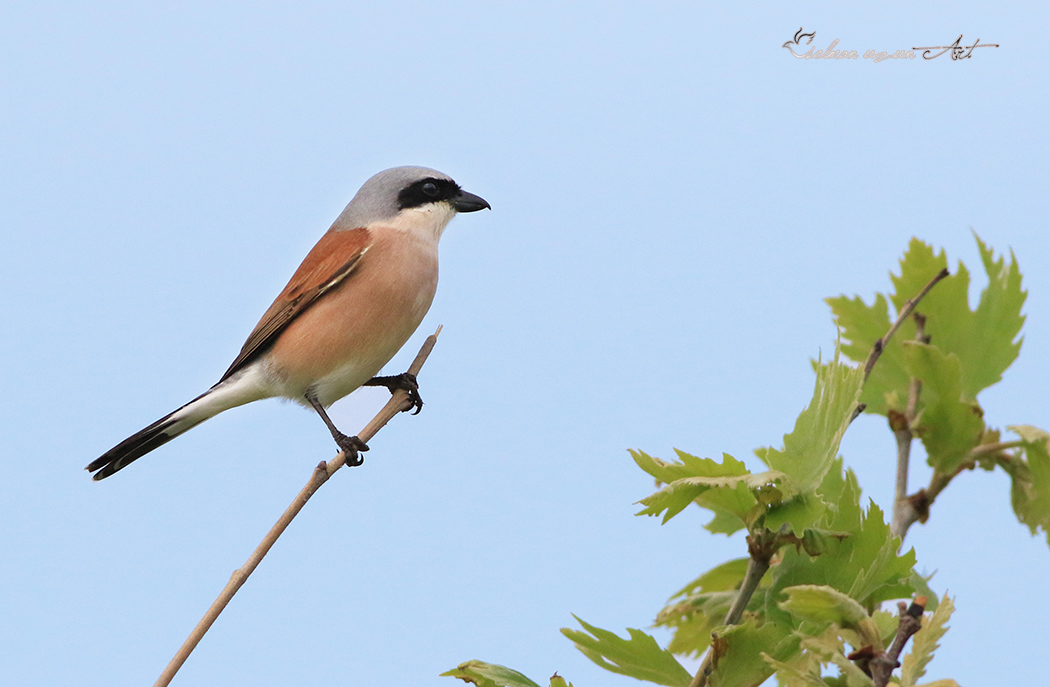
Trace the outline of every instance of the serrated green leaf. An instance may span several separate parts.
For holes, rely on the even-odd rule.
[[[808,407],[799,416],[792,432],[784,437],[784,447],[781,451],[772,447],[756,450],[756,454],[771,468],[786,473],[791,485],[799,491],[795,494],[787,493],[783,502],[770,504],[765,515],[764,526],[772,530],[778,530],[784,525],[800,537],[805,529],[814,527],[823,516],[828,506],[819,487],[837,463],[837,454],[840,443],[858,401],[863,380],[863,371],[840,363],[838,351],[831,364],[817,366],[817,379],[813,397]]]
[[[1011,263],[1007,266],[1004,258],[995,259],[992,251],[975,233],[975,237],[989,283],[982,292],[976,310],[970,311],[968,297],[970,275],[966,267],[960,262],[955,274],[944,280],[930,292],[918,308],[927,317],[925,331],[933,343],[947,353],[954,353],[961,360],[963,373],[962,391],[966,399],[973,400],[981,390],[1000,381],[1002,374],[1017,357],[1021,343],[1018,337],[1025,318],[1020,313],[1027,294],[1021,287],[1021,276],[1015,259],[1011,254]],[[898,309],[920,289],[937,270],[948,265],[943,251],[935,258],[936,268],[931,264],[922,270],[909,270],[906,276],[902,264],[902,277],[893,279],[896,290],[892,301]],[[932,256],[932,249],[926,246],[927,255]]]
[[[789,500],[770,506],[765,516],[764,524],[767,529],[778,532],[782,525],[788,525],[792,532],[798,533],[802,529],[808,530],[823,517],[828,507],[826,503],[817,492],[816,494],[800,494]]]
[[[980,443],[985,429],[982,411],[976,403],[962,400],[962,371],[959,359],[954,353],[946,355],[936,346],[907,341],[904,346],[905,367],[908,373],[922,382],[922,410],[914,429],[926,448],[929,464],[941,473],[951,474],[965,462],[970,451]]]
[[[708,682],[713,687],[750,687],[760,684],[774,673],[772,666],[763,658],[763,653],[777,660],[784,660],[797,650],[798,638],[793,636],[790,629],[769,623],[759,626],[752,620],[737,625],[717,630],[713,645],[715,653],[714,667]]]
[[[809,405],[798,417],[792,432],[784,436],[784,448],[779,450],[772,447],[756,450],[756,454],[773,470],[785,473],[798,492],[806,493],[816,490],[835,461],[840,443],[858,401],[863,381],[863,370],[849,366],[841,361],[838,349],[831,363],[819,366],[813,396]]]
[[[871,616],[872,621],[879,638],[878,646],[884,648],[890,646],[899,628],[900,619],[899,615],[882,609],[876,609]]]
[[[818,490],[818,494],[828,505],[824,515],[818,524],[824,529],[840,532],[849,532],[859,527],[863,519],[863,513],[860,506],[860,497],[861,491],[856,477],[852,470],[843,471],[841,459],[837,459]]]
[[[940,601],[937,609],[932,616],[924,617],[922,628],[913,636],[910,653],[905,656],[902,662],[900,687],[915,687],[917,680],[925,675],[925,669],[939,645],[938,643],[948,629],[947,624],[954,609],[953,600],[946,594]]]
[[[793,548],[784,548],[782,562],[770,571],[772,582],[767,594],[764,608],[767,618],[787,625],[798,624],[791,616],[776,605],[787,588],[802,585],[826,585],[846,594],[866,608],[884,600],[909,597],[914,590],[910,584],[915,562],[914,551],[898,553],[899,538],[891,536],[881,510],[872,502],[867,512],[855,522],[848,522],[848,518],[840,516],[836,518],[835,528],[846,532],[850,535],[841,541],[828,542],[828,552],[820,556],[812,557]]]
[[[700,458],[676,450],[681,463],[668,462],[633,449],[630,453],[640,468],[666,484],[663,489],[638,502],[646,507],[637,514],[654,516],[662,514],[664,523],[693,503],[714,512],[716,517],[706,526],[710,531],[729,534],[752,524],[762,511],[755,508],[760,504],[756,495],[764,493],[774,484],[786,488],[783,475],[775,471],[751,474],[743,463],[725,453],[721,463],[705,458]]]
[[[835,625],[829,625],[822,633],[805,636],[801,641],[802,658],[791,662],[800,664],[808,660],[811,673],[816,673],[819,665],[830,663],[839,667],[840,676],[834,678],[825,678],[826,682],[837,687],[870,686],[871,681],[854,662],[848,660],[844,653],[844,641],[843,630]],[[851,641],[855,641],[854,632],[845,632]]]
[[[817,556],[826,553],[831,547],[833,542],[840,541],[849,536],[848,533],[814,528],[807,528],[804,532],[802,539],[802,548],[809,556]]]
[[[710,644],[712,630],[722,624],[744,578],[748,561],[746,557],[721,564],[692,581],[673,595],[666,606],[657,614],[655,625],[670,628],[674,634],[666,649],[677,655],[700,655]],[[758,608],[760,604],[760,594],[752,597],[749,608]],[[759,589],[767,585],[760,584]]]
[[[1031,444],[1044,444],[1050,441],[1050,433],[1037,427],[1029,425],[1013,425],[1006,428],[1017,434],[1024,441]]]
[[[847,595],[833,588],[822,585],[799,585],[784,589],[787,598],[779,603],[779,607],[799,619],[817,623],[833,623],[841,627],[856,628],[863,619],[869,618],[866,609]]]
[[[703,477],[727,477],[747,475],[749,471],[744,463],[724,453],[721,463],[709,458],[697,457],[675,448],[679,462],[670,462],[650,456],[643,451],[629,450],[630,454],[640,468],[661,482],[667,484],[679,479],[696,476]]]
[[[889,302],[883,294],[877,294],[872,305],[868,305],[859,297],[849,298],[842,296],[825,299],[831,308],[842,339],[841,350],[847,357],[859,363],[866,360],[875,342],[887,333],[892,323],[889,311]],[[900,331],[885,348],[865,385],[860,399],[866,406],[866,412],[885,415],[888,407],[886,397],[887,393],[899,389],[907,389],[909,379],[904,371],[900,341],[906,336],[914,336],[914,326],[910,334]]]
[[[653,637],[637,629],[628,628],[629,639],[622,638],[613,633],[591,625],[574,616],[586,632],[565,628],[560,631],[572,641],[581,652],[598,665],[612,672],[671,687],[687,687],[692,677],[670,652],[661,648]]]
[[[647,506],[636,514],[654,516],[663,514],[665,523],[694,502],[719,514],[735,517],[740,523],[733,531],[749,525],[749,516],[757,502],[753,493],[774,481],[783,480],[783,475],[774,471],[768,471],[763,473],[733,477],[691,477],[673,481],[662,489],[637,503]]]
[[[924,332],[943,352],[957,355],[961,364],[961,392],[964,400],[973,401],[981,390],[999,381],[1003,373],[1017,357],[1021,342],[1019,336],[1024,320],[1021,310],[1027,294],[1021,287],[1021,277],[1014,255],[1007,266],[1004,257],[995,258],[992,250],[975,235],[989,284],[982,292],[976,310],[970,310],[968,298],[970,273],[961,262],[954,274],[943,280],[924,297],[917,310],[926,317]],[[908,300],[914,298],[933,277],[948,265],[944,251],[936,254],[930,246],[914,238],[900,262],[900,276],[891,274],[894,291],[889,300],[895,311],[887,313],[887,299],[880,293],[870,307],[858,298],[837,297],[828,300],[844,340],[843,352],[857,362],[865,360],[875,341],[887,332],[891,321]],[[902,367],[901,344],[915,338],[915,323],[909,318],[887,346],[866,385],[862,398],[868,412],[884,414],[892,407],[902,410],[908,396],[908,376]]]
[[[671,600],[688,596],[695,593],[726,591],[737,589],[741,584],[745,576],[749,558],[745,557],[731,560],[721,564],[704,573],[671,596]]]
[[[840,644],[842,639],[855,647],[871,646],[878,650],[884,649],[881,629],[863,606],[849,596],[830,587],[817,585],[805,585],[786,589],[787,599],[779,604],[780,608],[791,614],[797,621],[798,633],[802,635],[830,637],[829,630]]]
[[[872,501],[859,531],[851,533],[849,541],[853,548],[849,563],[862,567],[848,590],[849,596],[867,603],[910,596],[912,591],[909,583],[916,560],[913,548],[904,554],[899,553],[900,539],[892,534],[880,508]]]
[[[959,354],[966,362],[967,373],[965,378],[964,393],[974,399],[979,391],[1000,381],[1003,373],[1018,356],[1023,338],[1018,338],[1025,320],[1021,310],[1028,294],[1022,288],[1022,278],[1013,251],[1009,265],[1005,265],[1005,256],[995,260],[993,251],[975,234],[985,270],[990,284],[983,290],[975,313],[971,331],[975,333],[990,333],[990,336],[976,336],[967,341],[973,348]]]
[[[1003,468],[1011,478],[1011,499],[1014,510],[1020,522],[1028,526],[1032,535],[1036,534],[1041,527],[1050,545],[1050,434],[1032,426],[1021,425],[1008,428],[1019,435],[1025,443],[1022,447],[1024,459],[1020,461],[1011,461],[1003,463]]]
[[[550,687],[573,687],[572,683],[567,682],[567,681],[556,673],[550,678]]]
[[[830,683],[824,680],[820,674],[819,664],[807,670],[783,661],[778,661],[763,653],[762,657],[775,669],[778,682],[781,687],[831,687]]]
[[[842,654],[833,654],[830,658],[832,662],[838,667],[842,676],[845,677],[845,683],[846,687],[871,687],[873,684],[871,677],[866,675],[855,663]]]
[[[503,666],[475,660],[471,660],[460,664],[457,668],[443,673],[440,675],[454,677],[478,687],[539,687],[539,685],[518,672]]]
[[[700,656],[710,644],[712,631],[723,624],[727,613],[737,595],[736,590],[693,594],[677,602],[667,605],[657,614],[655,625],[671,629],[674,635],[666,648],[676,655]],[[752,602],[757,606],[756,600],[752,596]]]

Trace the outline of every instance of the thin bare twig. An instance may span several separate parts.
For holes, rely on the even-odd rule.
[[[927,601],[926,596],[918,596],[910,606],[901,601],[898,605],[900,618],[897,632],[889,649],[873,658],[869,665],[874,687],[886,687],[895,668],[899,666],[899,656],[910,637],[920,630],[922,626],[921,620]]]
[[[309,480],[261,542],[243,566],[235,571],[222,591],[193,630],[155,683],[154,687],[166,687],[228,603],[257,567],[273,545],[312,496],[334,473],[345,465],[346,455],[341,452],[333,460],[320,462],[314,469]],[[397,389],[387,403],[357,436],[366,443],[398,413],[411,409],[414,405],[407,390]],[[412,375],[417,375],[431,352],[441,331],[439,326],[436,332],[428,337],[408,370]]]
[[[973,462],[977,459],[986,455],[999,453],[1006,450],[1014,448],[1019,448],[1025,445],[1024,440],[1013,440],[1015,441],[999,442],[979,445],[970,451],[967,458],[967,462]]]
[[[891,534],[900,537],[903,542],[907,527],[904,523],[916,512],[908,498],[908,477],[911,445],[914,437],[912,427],[916,419],[919,396],[922,388],[921,381],[912,376],[909,385],[909,395],[907,404],[903,417],[899,412],[891,410],[887,413],[891,428],[894,432],[898,450],[897,471],[892,515]],[[916,341],[929,344],[930,338],[925,335],[925,317],[917,312],[913,314],[916,324]]]
[[[896,320],[884,336],[876,341],[865,363],[865,381],[869,377],[874,366],[892,337],[918,304],[937,283],[950,275],[948,269],[944,268],[934,276],[926,286],[913,298],[907,301],[901,309]]]
[[[1003,451],[1024,446],[1024,441],[999,442],[977,446],[971,450],[961,464],[953,471],[949,473],[935,471],[931,477],[929,486],[907,497],[908,508],[901,523],[901,538],[915,522],[926,522],[930,508],[937,497],[955,477],[966,471],[974,469],[979,458],[991,455],[1000,466],[1007,466],[1013,461],[1019,460],[1016,456]]]

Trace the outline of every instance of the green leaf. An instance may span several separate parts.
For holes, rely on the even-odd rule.
[[[718,629],[713,644],[715,653],[714,666],[708,683],[714,687],[750,687],[760,684],[775,672],[762,655],[764,654],[782,662],[797,651],[798,638],[792,635],[790,629],[767,623],[760,626],[752,620],[737,625]]]
[[[756,454],[773,470],[781,472],[788,476],[793,486],[801,493],[813,492],[820,485],[837,456],[839,445],[858,402],[863,381],[863,370],[842,363],[837,349],[832,363],[819,366],[813,396],[809,405],[799,416],[791,433],[784,436],[784,447],[781,451],[771,447],[757,450]]]
[[[892,613],[886,610],[878,609],[873,612],[871,617],[875,630],[878,635],[879,639],[878,643],[872,645],[885,648],[890,646],[899,628],[900,619],[898,613]],[[937,597],[928,597],[932,600]]]
[[[936,611],[930,617],[924,617],[923,627],[913,636],[910,653],[903,658],[901,670],[901,687],[915,687],[917,680],[925,675],[925,668],[932,659],[935,651],[939,646],[938,642],[948,629],[947,624],[954,609],[953,600],[946,595],[941,600]]]
[[[892,323],[889,311],[889,302],[883,294],[877,294],[871,306],[866,305],[860,297],[849,298],[842,296],[825,299],[831,308],[842,339],[841,350],[850,359],[859,362],[865,362],[875,342],[887,333]],[[888,406],[886,396],[894,390],[907,389],[909,379],[904,371],[900,341],[906,336],[914,336],[914,325],[910,335],[900,330],[885,348],[866,383],[860,400],[866,405],[866,412],[886,415]]]
[[[787,599],[779,604],[780,608],[790,613],[798,621],[799,633],[815,637],[823,636],[830,637],[824,631],[830,628],[838,640],[845,640],[855,647],[871,646],[880,651],[885,647],[881,628],[863,606],[849,596],[830,587],[817,585],[804,585],[786,589]],[[804,647],[812,644],[804,642]]]
[[[816,366],[817,377],[813,397],[809,405],[799,416],[791,433],[784,436],[784,448],[779,450],[771,447],[756,450],[756,454],[771,468],[787,475],[787,481],[797,492],[787,492],[783,501],[769,503],[764,522],[766,528],[778,531],[784,524],[797,535],[814,526],[823,515],[828,504],[820,495],[819,488],[836,462],[839,445],[859,400],[864,371],[841,363],[837,350],[834,360],[830,364]]]
[[[806,553],[811,556],[817,556],[828,552],[831,548],[833,542],[842,540],[849,536],[848,533],[814,528],[807,528],[804,532],[801,542],[801,546]]]
[[[839,445],[858,401],[863,381],[863,371],[841,363],[838,350],[831,364],[818,366],[814,394],[809,406],[798,417],[793,432],[784,436],[784,449],[761,448],[755,452],[772,469],[752,475],[743,463],[724,453],[722,463],[677,451],[680,463],[667,462],[638,450],[629,452],[639,467],[667,486],[640,501],[645,507],[638,515],[662,515],[665,523],[693,502],[715,513],[715,518],[706,526],[710,531],[729,534],[744,528],[750,529],[764,516],[766,528],[778,529],[785,523],[799,536],[822,516],[827,504],[814,493],[835,463]]]
[[[1020,522],[1028,526],[1033,536],[1041,527],[1050,545],[1050,433],[1034,427],[1022,425],[1008,428],[1019,435],[1025,443],[1022,447],[1025,459],[1018,461],[1008,461],[1001,464],[1012,479],[1011,493],[1012,506]]]
[[[689,505],[695,503],[714,512],[716,517],[706,526],[710,531],[729,534],[750,525],[763,512],[755,507],[759,505],[759,497],[775,485],[782,484],[784,476],[776,471],[751,474],[743,463],[725,453],[721,463],[705,458],[699,458],[680,451],[676,451],[681,463],[668,462],[633,449],[630,454],[639,467],[660,481],[667,483],[664,488],[639,502],[646,507],[638,515],[662,515],[665,523]]]
[[[821,675],[819,663],[815,665],[810,665],[805,668],[774,659],[766,654],[762,656],[776,671],[777,679],[781,687],[831,687],[830,683],[826,682]]]
[[[657,614],[655,625],[670,628],[674,633],[667,647],[669,651],[677,655],[699,656],[710,644],[712,631],[723,624],[729,609],[737,596],[736,590],[693,594],[680,601],[667,605]],[[749,607],[758,608],[757,600],[753,596]]]
[[[539,685],[518,672],[500,665],[491,664],[475,660],[471,660],[460,664],[457,668],[441,674],[441,676],[450,676],[481,687],[539,687]]]
[[[834,528],[850,535],[841,541],[827,541],[828,551],[822,555],[814,557],[793,548],[784,548],[781,564],[771,569],[772,583],[766,595],[765,612],[767,618],[779,623],[798,626],[798,622],[777,605],[788,588],[804,585],[826,585],[847,595],[864,607],[869,607],[881,601],[909,597],[914,590],[911,584],[915,559],[914,552],[898,553],[899,538],[891,536],[881,510],[872,502],[867,511],[851,523],[852,513],[848,503],[854,497],[852,489],[843,488],[845,505],[827,519],[834,519]]]
[[[670,599],[685,597],[697,593],[735,590],[741,585],[745,576],[749,558],[745,557],[731,560],[721,564],[703,574],[672,595]]]
[[[819,496],[828,504],[825,514],[818,524],[825,529],[835,531],[851,531],[859,527],[863,519],[863,513],[860,506],[860,497],[861,491],[856,477],[852,470],[843,470],[843,459],[837,459],[828,473],[818,491]]]
[[[808,532],[812,526],[818,522],[827,510],[827,503],[817,493],[800,494],[789,500],[770,506],[763,523],[768,530],[778,531],[782,525],[788,525],[792,532],[797,533],[804,528]]]
[[[847,595],[830,587],[821,585],[801,585],[784,589],[788,598],[778,604],[781,608],[799,619],[817,623],[833,623],[841,627],[853,628],[859,626],[860,622],[869,617],[866,609]]]
[[[560,631],[572,641],[581,652],[598,665],[612,672],[671,687],[687,687],[692,677],[668,650],[661,649],[653,637],[637,629],[628,628],[629,639],[622,638],[611,632],[593,626],[574,616],[586,632],[565,628]]]
[[[954,353],[946,355],[936,346],[907,341],[904,347],[906,371],[922,382],[922,410],[913,431],[921,438],[928,455],[928,463],[941,473],[951,474],[965,462],[970,451],[980,443],[985,428],[982,411],[976,403],[963,401],[962,371],[959,359]]]
[[[1021,288],[1022,279],[1015,257],[1011,251],[1010,265],[1006,265],[1004,256],[995,261],[993,251],[975,234],[989,284],[982,292],[971,326],[972,337],[964,341],[971,349],[961,349],[960,356],[967,363],[964,390],[968,397],[975,398],[979,391],[1000,381],[1003,373],[1018,356],[1023,338],[1018,338],[1025,320],[1021,310],[1028,293]]]
[[[1021,276],[1014,255],[1007,265],[1004,257],[995,258],[992,250],[975,235],[983,266],[989,282],[981,294],[976,310],[970,310],[968,298],[970,271],[960,262],[954,274],[938,283],[924,298],[916,310],[926,317],[924,332],[938,348],[959,358],[961,366],[961,392],[964,400],[973,401],[981,390],[999,381],[1003,373],[1017,357],[1021,342],[1019,336],[1024,320],[1021,310],[1027,294],[1021,287]],[[914,238],[900,263],[900,276],[890,275],[895,290],[888,299],[880,293],[872,306],[865,305],[861,299],[841,297],[827,299],[844,340],[843,353],[858,362],[866,359],[875,341],[885,334],[897,312],[949,263],[943,251],[936,254],[930,246]],[[869,412],[885,415],[890,407],[901,411],[907,398],[908,375],[904,372],[901,347],[904,342],[915,338],[916,327],[909,317],[887,346],[866,385],[862,398]],[[889,304],[893,306],[893,314],[886,311]]]
[[[744,463],[727,454],[723,454],[723,459],[721,463],[709,458],[700,458],[679,450],[675,450],[680,462],[676,463],[654,458],[641,451],[630,450],[629,452],[639,467],[660,482],[667,484],[683,478],[696,476],[705,477],[727,477],[748,475],[749,471]]]
[[[885,522],[881,509],[873,501],[859,531],[852,533],[849,542],[852,546],[849,565],[861,568],[847,591],[849,595],[865,604],[910,596],[913,590],[909,584],[916,560],[913,548],[903,555],[899,554],[900,539],[891,533],[889,524]]]
[[[667,605],[657,614],[655,625],[671,628],[674,635],[666,648],[673,653],[680,655],[699,655],[710,645],[712,629],[721,625],[745,576],[748,558],[741,558],[728,561],[703,574],[672,595]],[[752,602],[755,607],[759,605],[754,596]]]
[[[1025,319],[1020,312],[1027,295],[1021,288],[1021,275],[1013,255],[1009,267],[1002,258],[995,260],[991,250],[975,233],[975,237],[989,283],[982,292],[976,310],[970,311],[968,297],[970,278],[968,269],[960,262],[955,274],[941,282],[925,298],[918,308],[927,318],[925,334],[931,337],[932,343],[948,353],[955,353],[962,363],[963,375],[962,389],[966,399],[974,400],[981,390],[1000,381],[1002,374],[1017,357],[1021,342],[1017,338]],[[943,251],[934,258],[932,248],[913,239],[909,254],[915,253],[913,262],[902,262],[901,277],[891,277],[894,283],[893,305],[899,309],[922,288],[937,271],[948,266]],[[902,331],[907,339],[913,336]]]

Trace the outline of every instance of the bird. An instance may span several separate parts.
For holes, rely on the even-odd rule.
[[[413,334],[432,304],[438,281],[438,242],[453,216],[492,208],[485,199],[463,190],[449,175],[425,167],[405,166],[384,170],[369,178],[306,257],[246,340],[238,355],[217,383],[201,395],[124,440],[86,466],[94,480],[102,480],[213,416],[246,403],[279,396],[313,409],[324,422],[349,465],[361,465],[360,452],[369,449],[358,437],[342,434],[331,420],[325,409],[363,385],[407,390],[416,413],[423,407],[416,380],[410,373],[383,377],[376,376]]]

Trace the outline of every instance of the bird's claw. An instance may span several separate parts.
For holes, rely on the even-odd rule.
[[[362,465],[364,461],[360,454],[369,450],[368,445],[357,436],[349,436],[341,434],[335,438],[337,444],[344,454],[347,467],[356,467]]]
[[[424,404],[419,392],[419,388],[417,380],[414,374],[406,372],[398,375],[375,377],[364,384],[366,386],[384,386],[392,393],[397,390],[403,390],[407,392],[411,405],[402,411],[403,413],[413,409],[413,415],[417,414],[421,411]]]

